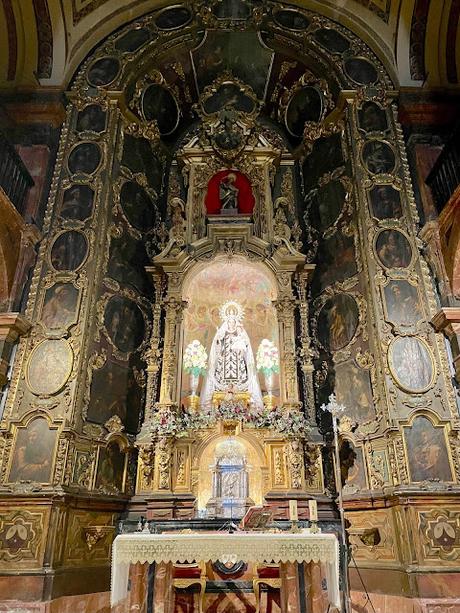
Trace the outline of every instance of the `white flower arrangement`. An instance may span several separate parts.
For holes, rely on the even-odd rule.
[[[204,375],[206,371],[208,356],[206,350],[199,340],[195,339],[189,343],[184,353],[183,364],[185,371],[195,376]]]
[[[273,342],[268,339],[263,339],[260,344],[257,351],[256,360],[257,369],[265,375],[268,375],[279,372],[279,354],[278,349]]]

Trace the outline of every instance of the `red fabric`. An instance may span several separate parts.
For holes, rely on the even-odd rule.
[[[201,574],[201,571],[199,567],[182,567],[174,566],[173,571],[173,578],[200,578]]]
[[[280,574],[279,567],[262,567],[258,569],[258,577],[262,579],[263,578],[279,578]]]
[[[238,213],[245,214],[252,214],[254,208],[255,200],[252,190],[251,184],[248,178],[243,174],[238,171],[228,169],[217,173],[209,180],[207,193],[205,199],[205,203],[207,214],[220,214],[221,205],[219,195],[219,186],[222,179],[232,172],[236,176],[235,186],[239,189],[238,200]]]

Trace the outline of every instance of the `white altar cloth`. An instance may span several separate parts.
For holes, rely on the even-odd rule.
[[[312,534],[283,532],[279,533],[238,532],[233,534],[216,532],[212,533],[182,533],[172,532],[160,534],[132,533],[119,535],[115,538],[112,549],[111,603],[112,607],[127,596],[129,569],[130,564],[139,563],[179,562],[233,560],[256,563],[271,562],[320,562],[325,565],[329,602],[334,606],[340,609],[339,580],[339,545],[335,534]]]

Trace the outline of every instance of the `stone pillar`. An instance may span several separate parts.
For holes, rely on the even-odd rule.
[[[129,576],[130,583],[129,604],[127,610],[130,613],[146,613],[147,609],[148,579],[149,564],[147,562],[143,563],[138,562],[130,565]]]
[[[11,354],[13,347],[18,338],[26,333],[30,328],[31,324],[22,316],[18,313],[0,313],[0,388],[4,386],[7,382],[7,376]]]
[[[287,562],[283,563],[280,563],[280,568],[281,586],[280,595],[281,613],[300,613],[301,609],[300,606],[298,576],[298,564],[295,562]]]

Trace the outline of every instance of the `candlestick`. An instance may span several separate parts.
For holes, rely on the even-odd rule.
[[[291,521],[297,521],[298,519],[298,509],[297,500],[290,500],[289,503],[289,516]]]

